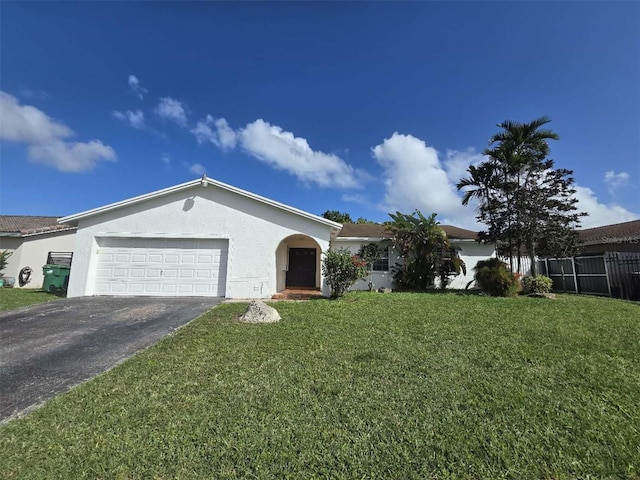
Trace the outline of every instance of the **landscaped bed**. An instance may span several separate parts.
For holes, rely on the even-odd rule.
[[[499,298],[460,294],[358,293],[336,301],[323,300],[275,304],[284,320],[276,324],[252,325],[236,323],[244,304],[225,304],[108,373],[57,398],[29,416],[0,426],[0,478],[299,478],[638,478],[640,467],[640,305],[611,299],[560,295],[557,299]]]
[[[0,311],[10,310],[35,304],[47,302],[58,298],[62,295],[60,294],[45,292],[39,289],[0,288]]]

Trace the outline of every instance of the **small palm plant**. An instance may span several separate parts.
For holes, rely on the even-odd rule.
[[[3,272],[6,267],[8,263],[8,258],[14,253],[7,250],[3,250],[5,251],[0,252],[0,277],[3,277]]]

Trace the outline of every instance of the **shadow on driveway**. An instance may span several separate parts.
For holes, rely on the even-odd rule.
[[[221,298],[82,297],[55,301],[0,313],[0,422],[7,421],[80,383],[105,371],[139,351],[154,344],[168,334],[199,316],[221,302]]]

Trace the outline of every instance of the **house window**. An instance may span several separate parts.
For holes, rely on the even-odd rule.
[[[389,248],[384,248],[383,253],[381,257],[376,259],[373,263],[373,271],[389,271]]]

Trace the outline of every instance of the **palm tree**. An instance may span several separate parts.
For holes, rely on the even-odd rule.
[[[494,162],[486,161],[477,166],[471,165],[468,168],[469,177],[461,179],[456,185],[458,191],[466,189],[463,197],[462,204],[466,206],[472,198],[481,201],[488,201],[492,190],[497,186],[496,179],[496,166]]]
[[[507,120],[497,125],[502,131],[494,135],[489,141],[489,145],[493,145],[497,143],[510,156],[506,160],[515,166],[526,164],[533,160],[539,161],[545,158],[549,152],[548,140],[558,140],[560,135],[549,129],[541,129],[542,126],[552,121],[548,116],[543,116],[528,123],[524,123]]]
[[[515,225],[515,244],[518,254],[518,264],[517,271],[520,272],[520,264],[521,250],[524,240],[532,248],[535,235],[537,219],[526,214],[529,206],[527,188],[535,189],[535,185],[531,185],[542,171],[551,167],[554,162],[545,160],[550,151],[548,140],[559,140],[559,135],[553,131],[542,127],[551,121],[550,117],[544,116],[527,123],[506,120],[497,126],[503,130],[493,136],[489,141],[489,145],[495,147],[485,150],[485,154],[489,156],[497,164],[502,176],[503,183],[502,188],[505,192],[506,208],[513,213]],[[509,221],[509,234],[510,252],[512,242],[511,221],[512,215],[508,215]],[[527,229],[526,239],[522,239],[524,223],[527,223]]]

